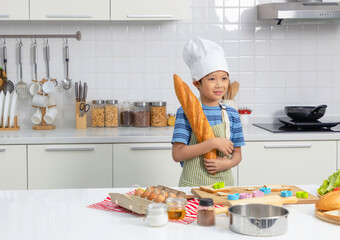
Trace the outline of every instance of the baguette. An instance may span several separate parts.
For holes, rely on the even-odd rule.
[[[179,101],[188,120],[198,142],[199,143],[215,137],[215,135],[204,113],[201,105],[196,97],[192,92],[188,86],[178,75],[174,74],[174,85],[176,94]],[[207,159],[216,159],[217,157],[216,149],[202,155]]]
[[[317,210],[326,211],[336,210],[340,209],[340,191],[334,191],[326,194],[318,200],[318,201],[315,206],[315,207]]]
[[[229,192],[231,191],[231,187],[226,187],[218,189],[214,189],[213,186],[214,185],[210,185],[208,186],[200,186],[200,190],[210,193],[215,193],[213,194],[217,193],[218,194],[219,192],[223,192],[224,193]]]

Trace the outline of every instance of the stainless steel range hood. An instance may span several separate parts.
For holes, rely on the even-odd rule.
[[[291,2],[277,3],[270,3],[257,5],[257,20],[273,20],[277,25],[298,24],[313,24],[336,23],[340,23],[340,3],[338,2],[307,1],[289,1]]]

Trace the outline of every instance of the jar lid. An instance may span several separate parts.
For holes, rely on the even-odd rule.
[[[151,106],[166,106],[166,102],[159,101],[157,102],[151,102]]]
[[[103,100],[93,100],[92,103],[95,104],[105,104],[105,101]]]
[[[106,100],[106,104],[118,104],[118,100]]]
[[[168,116],[176,116],[176,114],[174,113],[169,113]]]
[[[146,102],[143,101],[139,102],[134,102],[134,106],[139,107],[146,107],[150,106],[150,102]]]
[[[170,197],[166,199],[166,203],[168,204],[175,205],[184,205],[186,204],[186,200],[183,198],[174,197]]]
[[[147,206],[147,212],[152,213],[165,213],[167,210],[167,205],[162,203],[152,203]]]
[[[202,206],[212,206],[214,205],[213,200],[212,198],[201,198],[199,201],[199,205]]]

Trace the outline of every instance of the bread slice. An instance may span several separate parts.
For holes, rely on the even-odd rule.
[[[288,185],[272,184],[266,184],[268,185],[264,185],[264,187],[270,188],[272,192],[279,192],[289,190],[291,191],[291,187]]]
[[[214,189],[213,186],[214,185],[210,185],[208,186],[200,186],[200,190],[210,193],[226,192],[230,192],[231,191],[231,187],[226,187],[218,189]]]
[[[318,201],[315,206],[316,209],[323,211],[339,210],[340,208],[340,191],[334,191],[326,194],[318,200]]]

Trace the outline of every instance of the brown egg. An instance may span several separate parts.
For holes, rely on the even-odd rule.
[[[141,196],[143,198],[147,198],[151,193],[150,189],[148,186],[147,188]]]
[[[151,200],[156,199],[158,195],[156,190],[150,194],[147,198],[149,200]]]
[[[163,193],[159,195],[158,195],[155,200],[156,203],[164,202],[165,201],[165,197]]]
[[[154,190],[155,189],[151,186],[148,187],[150,192],[153,192]]]
[[[164,193],[165,198],[167,198],[169,194],[167,194],[169,193],[163,190],[162,193]]]
[[[141,188],[139,188],[135,191],[134,196],[138,196],[142,195],[145,191]]]
[[[176,194],[172,193],[169,193],[169,197],[176,197]]]

